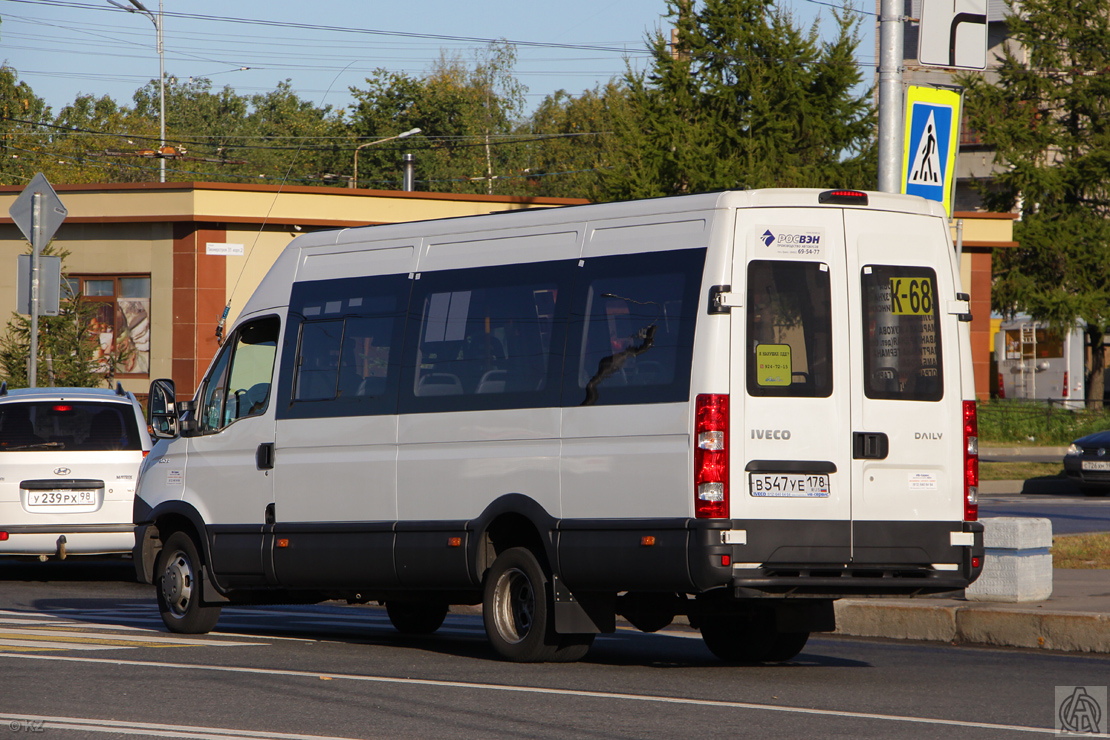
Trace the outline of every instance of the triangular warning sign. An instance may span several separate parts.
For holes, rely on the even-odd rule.
[[[918,144],[908,178],[907,183],[911,185],[917,185],[938,186],[943,185],[944,177],[938,143],[937,128],[934,111],[930,110],[926,124]]]

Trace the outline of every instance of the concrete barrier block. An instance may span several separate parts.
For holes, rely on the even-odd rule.
[[[952,642],[957,637],[956,614],[959,607],[934,605],[924,602],[920,604],[890,603],[878,599],[870,600],[841,599],[835,602],[836,624],[836,634],[863,637],[883,637],[888,638]]]
[[[998,517],[984,519],[984,543],[986,547],[984,567],[980,578],[965,590],[965,596],[969,601],[1018,602],[1044,601],[1052,595],[1051,522],[1047,519]]]
[[[981,519],[984,526],[984,544],[986,548],[1008,550],[1034,550],[1052,548],[1052,534],[1051,521],[1046,518],[992,517]]]

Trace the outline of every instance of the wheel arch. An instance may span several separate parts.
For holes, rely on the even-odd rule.
[[[512,547],[526,547],[535,553],[549,572],[554,573],[557,566],[554,537],[557,520],[540,504],[526,495],[514,493],[502,496],[493,501],[472,524],[474,532],[471,557],[476,582],[481,583],[497,555]]]
[[[184,502],[176,500],[163,503],[151,511],[147,517],[148,523],[140,527],[141,544],[136,547],[140,558],[136,569],[141,571],[144,582],[153,583],[153,572],[155,563],[165,541],[175,532],[184,532],[190,535],[197,547],[204,564],[211,562],[209,543],[203,519],[195,508]]]

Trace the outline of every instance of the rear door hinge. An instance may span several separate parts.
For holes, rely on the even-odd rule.
[[[947,313],[951,315],[956,315],[961,322],[968,322],[972,321],[972,315],[970,312],[970,296],[966,293],[956,293],[956,300],[947,302]]]
[[[711,287],[709,291],[708,314],[725,314],[730,313],[731,309],[735,307],[742,307],[741,295],[732,292],[731,285],[716,285]]]

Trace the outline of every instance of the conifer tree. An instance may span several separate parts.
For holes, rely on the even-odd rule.
[[[1022,0],[1007,21],[1010,37],[1018,46],[1006,46],[994,82],[979,74],[965,77],[967,121],[995,151],[1001,171],[984,190],[984,199],[991,211],[1016,211],[1020,217],[1013,230],[1020,247],[1000,251],[995,262],[994,309],[1008,315],[1023,312],[1067,332],[1078,319],[1086,322],[1089,347],[1094,349],[1087,375],[1088,400],[1099,405],[1103,398],[1103,344],[1110,318],[1110,130],[1110,19],[1104,0]]]
[[[863,76],[853,57],[859,43],[858,22],[845,11],[833,11],[838,31],[835,41],[821,42],[816,23],[806,31],[795,25],[790,13],[774,8],[771,0],[668,0],[668,16],[675,26],[672,38],[657,32],[649,41],[653,58],[650,71],[626,73],[630,101],[615,124],[620,150],[607,181],[611,196],[625,198],[687,193],[723,188],[785,186],[858,187],[872,185],[875,177],[874,123],[869,91],[859,89]]]

